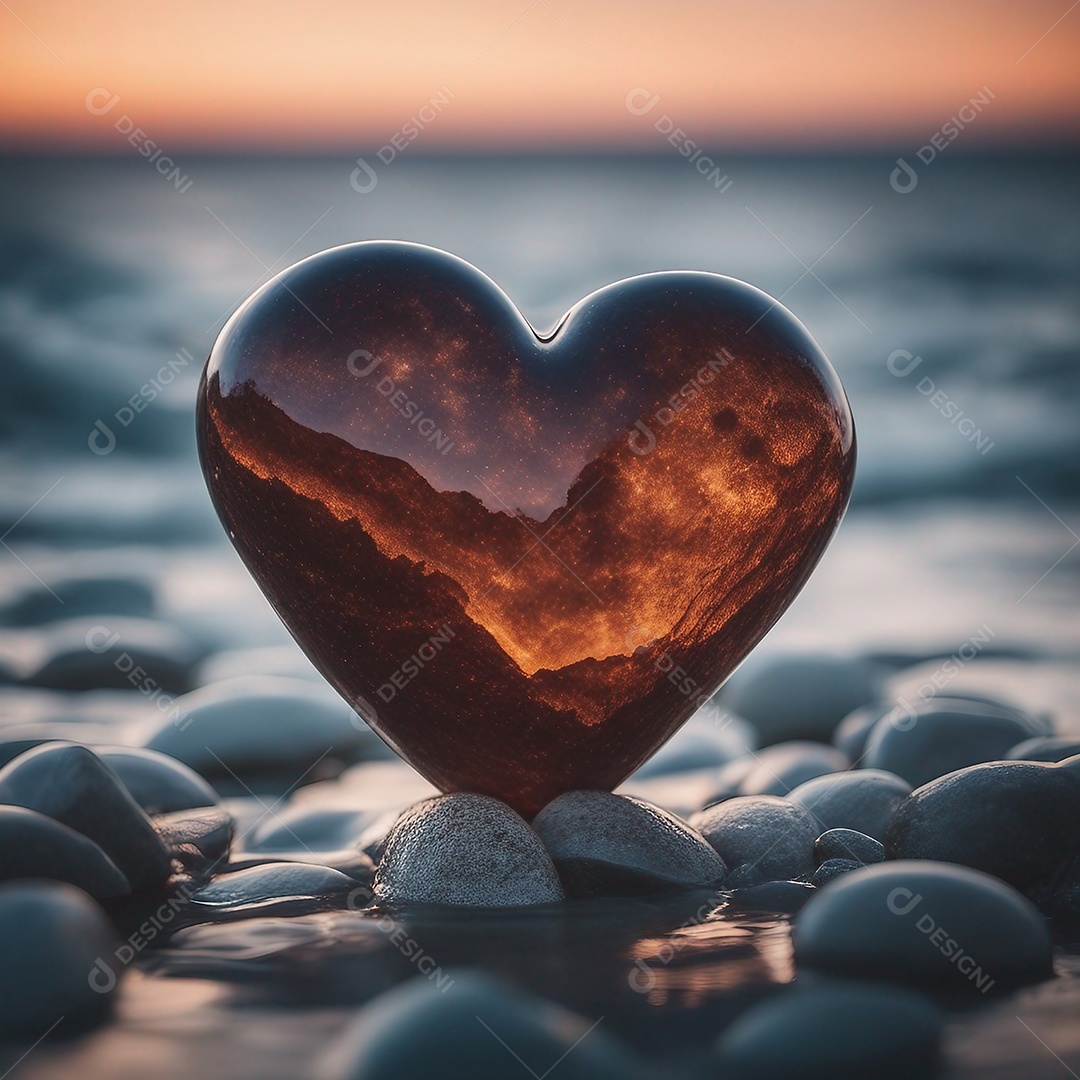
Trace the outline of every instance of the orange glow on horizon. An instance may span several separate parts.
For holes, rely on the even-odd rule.
[[[833,0],[779,0],[754,6],[686,0],[650,5],[603,0],[485,0],[453,6],[417,0],[365,6],[337,0],[305,6],[280,0],[195,0],[180,7],[121,0],[14,0],[1,9],[0,57],[7,87],[0,105],[0,127],[7,147],[130,151],[113,122],[125,114],[155,142],[170,149],[368,150],[385,145],[434,97],[453,95],[402,153],[463,148],[625,148],[674,153],[652,121],[666,114],[696,142],[709,147],[796,145],[920,145],[985,86],[996,96],[964,142],[984,144],[1019,138],[1070,142],[1080,128],[1080,11],[1066,15],[1067,0],[1040,0],[1026,4],[917,1],[860,5]],[[625,97],[639,87],[661,99],[647,117],[629,112]],[[120,97],[112,111],[97,116],[86,108],[87,94],[99,89]]]

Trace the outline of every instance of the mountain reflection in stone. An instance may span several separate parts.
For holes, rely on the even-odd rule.
[[[752,287],[709,273],[650,274],[608,286],[579,303],[549,336],[540,338],[492,282],[462,260],[418,245],[374,241],[337,248],[305,260],[265,285],[232,317],[213,349],[200,390],[197,439],[215,508],[245,563],[288,628],[320,671],[396,750],[442,789],[488,792],[530,816],[562,790],[616,786],[674,732],[735,668],[798,593],[832,536],[849,496],[855,457],[853,422],[838,378],[812,339],[786,310]]]

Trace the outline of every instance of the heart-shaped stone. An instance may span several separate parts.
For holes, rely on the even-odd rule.
[[[538,335],[502,292],[474,267],[446,253],[414,244],[368,241],[306,258],[265,285],[234,314],[214,346],[201,385],[197,425],[202,464],[215,507],[241,557],[294,637],[321,672],[390,745],[440,788],[493,794],[529,817],[559,793],[576,788],[612,789],[642,763],[709,697],[781,615],[807,579],[842,517],[855,471],[855,438],[849,407],[835,371],[807,332],[780,304],[747,284],[705,272],[657,273],[621,281],[584,298],[548,335]]]

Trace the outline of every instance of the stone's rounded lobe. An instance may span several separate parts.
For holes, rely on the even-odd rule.
[[[717,851],[729,866],[743,869],[739,879],[742,885],[773,880],[789,880],[808,876],[814,871],[814,845],[819,832],[811,815],[805,810],[777,796],[763,795],[732,798],[694,815],[690,822]]]
[[[739,784],[738,794],[743,795],[772,795],[785,797],[793,790],[812,779],[842,772],[848,768],[850,763],[843,753],[833,747],[810,741],[801,740],[773,744],[749,756],[753,763]]]
[[[908,712],[902,711],[881,717],[868,736],[862,764],[864,768],[890,771],[917,787],[964,767],[1001,759],[1021,740],[1045,733],[1040,722],[1010,707],[960,699],[931,700]]]
[[[96,753],[115,773],[136,802],[151,816],[214,806],[220,802],[217,792],[198,774],[176,759],[156,751],[135,747],[107,746],[97,748]]]
[[[724,687],[720,695],[724,704],[756,727],[762,746],[793,740],[829,740],[837,726],[852,710],[874,700],[880,689],[880,673],[872,664],[862,660],[811,654],[807,655],[776,655],[751,658]]]
[[[0,1041],[36,1042],[55,1025],[69,1036],[105,1019],[112,1008],[113,994],[126,968],[115,957],[122,942],[104,911],[83,891],[69,884],[50,881],[24,881],[0,886],[0,1036]]]
[[[722,1034],[716,1049],[726,1077],[736,1080],[840,1080],[857,1077],[908,1080],[912,1077],[935,1075],[944,1025],[943,1014],[930,1000],[912,991],[861,981],[780,992],[742,1015]]]
[[[704,837],[682,819],[643,800],[601,791],[588,790],[563,793],[536,816],[533,826],[556,867],[568,895],[576,897],[642,893],[671,888],[701,887],[716,884],[726,875],[728,866]]]
[[[912,786],[895,774],[875,769],[858,769],[846,772],[817,777],[801,784],[788,794],[790,801],[811,813],[819,825],[819,834],[836,829],[854,830],[880,841],[883,837],[892,815],[912,790]]]
[[[854,425],[836,373],[801,324],[765,294],[731,279],[704,273],[655,273],[606,287],[577,304],[548,337],[538,335],[491,280],[460,259],[419,245],[380,242],[349,245],[304,260],[263,287],[229,320],[210,356],[200,390],[197,425],[201,460],[212,498],[229,536],[269,600],[316,667],[388,742],[439,788],[493,794],[530,816],[564,790],[615,787],[648,758],[722,682],[778,618],[804,584],[840,520],[850,492],[855,460]]]
[[[1054,763],[1063,761],[1080,753],[1080,739],[1075,736],[1037,736],[1026,740],[1009,749],[1005,755],[1005,759],[1049,762]]]
[[[0,881],[39,878],[66,882],[99,899],[114,898],[129,895],[132,891],[127,879],[99,846],[86,837],[51,817],[20,806],[0,806]]]
[[[833,828],[818,836],[814,845],[814,857],[818,865],[833,859],[846,859],[864,865],[885,861],[885,852],[882,843],[876,839],[859,831],[846,828]]]
[[[956,990],[973,999],[1046,979],[1052,975],[1052,941],[1043,919],[1027,899],[997,878],[967,867],[920,860],[899,860],[867,866],[845,873],[827,884],[796,917],[793,938],[798,966],[852,978],[885,979],[939,992]]]
[[[168,853],[146,814],[123,785],[119,777],[87,747],[63,742],[50,742],[27,751],[0,770],[0,803],[22,806],[54,819],[97,844],[112,861],[135,891],[158,887],[169,877],[172,867]]]
[[[338,1040],[332,1043],[313,1073],[314,1080],[399,1080],[410,1077],[430,1077],[448,1080],[491,1080],[552,1074],[558,1080],[633,1080],[647,1075],[646,1068],[600,1024],[518,988],[504,980],[479,971],[437,966],[426,979],[414,976],[365,1005]]]
[[[885,853],[891,859],[931,859],[967,865],[994,875],[1026,893],[1050,886],[1080,854],[1076,823],[1080,820],[1080,778],[1067,765],[1025,761],[998,761],[964,768],[937,779],[915,790],[896,810],[884,838]]]
[[[831,858],[822,862],[813,873],[810,880],[815,887],[821,888],[837,877],[861,868],[864,864],[854,860],[842,858]]]
[[[387,835],[375,878],[375,895],[384,903],[425,903],[488,907],[512,907],[559,902],[565,899],[561,883],[549,856],[535,832],[510,807],[488,796],[459,792],[422,801],[404,812]]]

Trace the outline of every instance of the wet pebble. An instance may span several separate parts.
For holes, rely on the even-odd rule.
[[[789,793],[789,800],[809,812],[818,824],[818,833],[836,829],[850,829],[881,840],[895,810],[911,792],[911,785],[895,774],[868,768],[818,777],[803,783]]]
[[[742,795],[766,795],[787,796],[793,789],[813,778],[845,770],[849,767],[849,760],[836,748],[822,743],[806,741],[795,741],[775,744],[755,753],[752,764],[739,785],[738,793]]]
[[[172,857],[179,859],[189,871],[204,872],[216,865],[224,865],[227,860],[233,835],[234,823],[230,814],[218,807],[184,810],[154,816],[151,821]]]
[[[772,881],[739,889],[726,901],[725,908],[739,911],[775,914],[792,914],[800,910],[816,892],[816,888],[808,882],[784,881]]]
[[[270,850],[282,851],[297,850],[320,851],[338,851],[358,844],[366,826],[372,822],[374,816],[371,812],[349,809],[311,808],[300,805],[289,807],[266,817],[252,832],[245,845],[249,851]]]
[[[192,673],[202,654],[202,649],[177,628],[152,620],[104,617],[100,619],[81,618],[57,623],[45,629],[42,656],[24,675],[24,684],[50,689],[74,691],[147,687],[170,693],[182,693],[192,686]]]
[[[906,1078],[931,1074],[940,1056],[944,1019],[940,1010],[924,996],[904,989],[868,983],[807,988],[781,992],[740,1016],[723,1034],[716,1049],[724,1075],[737,1080],[828,1080],[857,1077]]]
[[[1003,757],[1007,760],[1023,760],[1056,763],[1080,754],[1080,739],[1074,736],[1038,736],[1025,740],[1009,749]]]
[[[304,851],[274,852],[256,852],[234,851],[230,858],[227,869],[231,872],[269,864],[286,862],[326,867],[346,875],[358,883],[372,886],[375,874],[375,864],[365,853],[352,849],[337,851],[308,852]]]
[[[216,805],[221,801],[217,792],[196,772],[174,758],[158,752],[137,747],[102,746],[95,749],[99,757],[115,772],[134,799],[148,814],[157,815]]]
[[[495,1080],[515,1076],[546,1075],[557,1063],[559,1080],[630,1080],[639,1074],[634,1059],[603,1030],[594,1030],[596,1018],[581,1017],[487,975],[467,972],[439,972],[443,985],[433,979],[415,978],[393,989],[366,1006],[325,1057],[317,1073],[321,1080],[400,1080],[405,1077],[437,1077],[444,1080]]]
[[[144,742],[146,747],[176,758],[206,777],[280,768],[292,771],[297,779],[311,765],[331,754],[347,759],[376,737],[346,704],[328,687],[295,678],[251,676],[204,687],[176,699],[175,706],[182,723],[166,716]]]
[[[70,883],[97,899],[114,898],[129,895],[132,889],[125,876],[99,846],[88,838],[44,814],[18,806],[0,806],[0,881],[33,878],[41,878]]]
[[[834,730],[832,736],[832,743],[853,762],[859,762],[865,750],[866,740],[876,724],[896,708],[895,701],[877,701],[859,707],[847,715]]]
[[[45,744],[25,753],[0,770],[0,803],[26,807],[53,818],[96,842],[115,863],[135,891],[160,885],[170,875],[171,860],[147,815],[131,796],[115,774],[88,748],[74,744],[55,742]]]
[[[682,819],[642,800],[601,791],[583,790],[564,793],[548,804],[533,821],[533,827],[553,861],[568,895],[579,897],[647,892],[674,887],[706,886],[721,881],[728,867],[712,845]]]
[[[837,877],[858,869],[865,864],[860,862],[843,858],[831,858],[820,863],[811,876],[810,883],[819,888],[825,885]]]
[[[327,867],[309,863],[291,862],[273,862],[215,876],[212,881],[191,896],[191,903],[224,912],[232,912],[258,907],[261,915],[269,913],[266,909],[307,901],[320,900],[332,901],[347,897],[357,889],[357,883],[353,878]]]
[[[822,833],[815,842],[814,849],[815,859],[819,865],[827,860],[839,858],[851,860],[864,864],[871,864],[884,861],[885,857],[884,846],[876,839],[859,831],[843,828],[835,828]]]
[[[1056,877],[1070,860],[1080,854],[1080,776],[1073,776],[1067,767],[1043,762],[991,762],[963,769],[918,788],[896,811],[885,837],[885,850],[890,859],[932,859],[963,864],[990,873],[1024,892],[1038,888]]]
[[[967,867],[927,861],[902,860],[876,864],[843,874],[817,893],[796,918],[794,926],[795,961],[801,967],[837,975],[908,983],[928,990],[957,992],[974,999],[993,990],[1000,992],[1043,980],[1052,975],[1052,944],[1046,925],[1035,907],[1018,892],[996,878]]]
[[[32,586],[7,605],[0,614],[0,621],[9,626],[34,626],[79,616],[124,616],[145,618],[154,614],[155,598],[153,587],[143,580],[116,576],[95,576],[89,575],[54,580],[48,587],[41,585]]]
[[[791,880],[812,874],[814,870],[814,847],[819,831],[811,815],[783,798],[765,795],[738,797],[723,802],[695,815],[690,822],[717,851],[728,866],[736,868],[731,878],[725,881],[725,887],[742,887],[774,880]]]
[[[984,762],[1002,759],[1017,742],[1045,733],[1040,722],[1026,717],[1010,708],[953,699],[945,701],[932,700],[895,715],[891,713],[878,722],[868,736],[863,764],[866,769],[878,769],[894,773],[916,787],[961,768]]]
[[[857,659],[811,655],[791,655],[753,658],[734,674],[719,694],[722,704],[747,720],[756,728],[762,746],[789,740],[829,740],[838,724],[856,708],[877,698],[880,684],[880,673],[874,665]]]
[[[69,1035],[105,1018],[110,1010],[112,993],[121,975],[107,963],[120,943],[111,924],[97,904],[84,892],[68,884],[53,882],[31,882],[0,885],[0,1038],[36,1041],[55,1028],[58,1034]]]
[[[555,868],[539,837],[517,813],[496,799],[471,793],[455,793],[424,800],[401,814],[388,834],[375,879],[375,891],[380,900],[391,903],[434,903],[489,907],[531,905],[561,901],[564,894]]]

